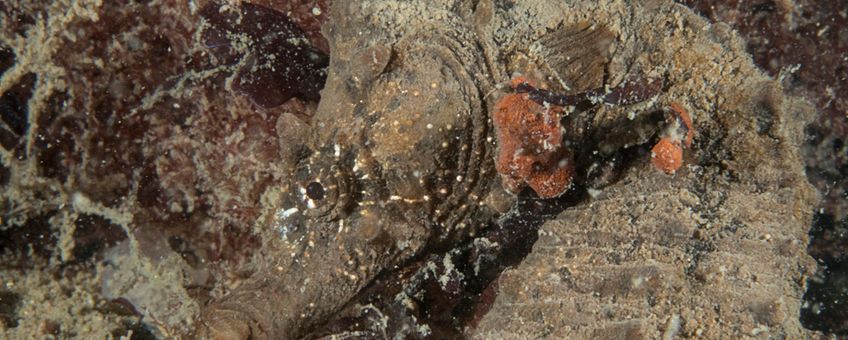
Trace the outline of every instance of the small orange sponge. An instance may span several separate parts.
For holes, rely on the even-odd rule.
[[[500,175],[505,188],[512,192],[518,192],[526,185],[532,188],[540,198],[552,198],[563,194],[570,186],[574,172],[570,151],[562,145],[563,132],[560,120],[562,116],[562,108],[555,106],[546,107],[535,102],[525,93],[512,93],[506,95],[497,102],[492,116],[498,138],[499,148],[496,169]]]
[[[689,113],[678,103],[671,103],[667,119],[668,125],[659,142],[652,148],[652,162],[654,166],[668,174],[673,174],[682,166],[683,148],[687,148],[691,147],[694,136],[694,127]]]
[[[682,165],[683,150],[679,142],[674,142],[670,137],[663,137],[652,149],[652,162],[654,166],[668,174],[674,174]]]

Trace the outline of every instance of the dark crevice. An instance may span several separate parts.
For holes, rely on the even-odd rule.
[[[36,80],[36,75],[32,73],[28,73],[19,79],[17,83],[0,96],[0,118],[4,124],[4,127],[20,137],[26,134],[28,126],[28,102],[31,98]],[[5,148],[12,149],[8,146],[4,145]]]
[[[56,211],[29,218],[23,225],[16,225],[0,226],[0,255],[14,255],[15,261],[0,263],[0,268],[23,268],[30,267],[35,264],[36,260],[49,258],[56,246],[57,238],[51,227],[50,220]],[[4,216],[2,221],[8,221],[10,216]],[[35,258],[28,255],[30,254],[35,255]]]
[[[816,213],[814,217],[813,226],[810,232],[811,240],[808,251],[815,258],[819,264],[818,272],[808,280],[808,288],[804,296],[804,305],[802,306],[800,318],[803,325],[809,329],[841,335],[848,335],[848,326],[845,322],[848,318],[848,258],[844,251],[833,251],[841,249],[848,249],[848,216],[840,220],[836,220],[833,215],[825,213]]]
[[[0,77],[15,64],[16,60],[16,56],[13,50],[7,47],[0,46]]]
[[[38,118],[39,134],[47,138],[35,138],[36,147],[34,152],[39,164],[38,170],[41,176],[58,179],[62,182],[66,180],[71,168],[81,160],[77,150],[77,139],[71,136],[75,133],[79,133],[83,130],[81,122],[70,117],[60,117],[68,97],[67,93],[53,93],[45,102],[45,109],[39,113]]]
[[[0,186],[4,187],[8,185],[11,178],[11,170],[6,166],[2,164],[0,164]]]
[[[89,261],[102,251],[116,244],[121,240],[126,239],[126,235],[124,231],[120,226],[113,224],[108,220],[98,215],[81,214],[77,219],[75,223],[76,227],[73,234],[74,241],[73,256],[73,263]]]
[[[22,297],[16,293],[5,289],[0,291],[0,320],[6,328],[14,328],[18,326],[18,310],[20,307],[22,301]]]
[[[115,338],[127,338],[131,340],[157,340],[158,338],[150,328],[143,322],[135,322],[125,321],[122,327],[112,330],[111,335]]]

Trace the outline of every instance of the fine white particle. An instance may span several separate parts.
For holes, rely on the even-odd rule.
[[[298,212],[300,210],[297,208],[289,208],[289,209],[282,211],[280,215],[281,218],[286,218]]]

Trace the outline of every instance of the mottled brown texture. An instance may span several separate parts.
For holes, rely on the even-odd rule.
[[[784,79],[789,91],[810,99],[817,107],[819,114],[809,129],[810,139],[806,147],[808,172],[812,181],[825,195],[822,206],[839,220],[848,214],[848,153],[845,141],[848,134],[848,88],[848,68],[844,59],[848,51],[848,15],[844,1],[822,1],[804,0],[782,1],[742,1],[684,0],[680,1],[712,21],[725,23],[738,30],[745,39],[747,50],[751,53],[755,63],[771,75]]]
[[[211,3],[200,9],[200,15],[208,25],[203,29],[201,34],[205,45],[223,65],[233,65],[237,69],[233,84],[234,89],[249,96],[253,102],[265,108],[273,108],[287,102],[294,97],[308,101],[316,101],[320,99],[320,92],[326,78],[327,56],[309,43],[304,32],[283,12],[262,6],[249,3],[242,3],[237,10],[225,10],[219,5]]]
[[[119,336],[134,328],[136,334],[147,334],[146,326],[162,337],[187,326],[192,320],[193,295],[201,301],[239,280],[260,240],[250,228],[261,213],[261,196],[282,172],[277,130],[282,116],[310,117],[316,103],[295,99],[274,107],[258,107],[229,81],[252,53],[268,52],[265,46],[237,45],[228,59],[215,54],[214,47],[203,43],[201,31],[209,28],[187,3],[181,2],[14,1],[0,4],[0,119],[0,178],[0,225],[3,284],[37,283],[56,278],[49,290],[74,290],[67,299],[45,300],[38,289],[20,284],[11,289],[24,295],[21,313],[28,313],[15,328],[3,328],[3,336],[17,338],[47,324],[51,335],[101,338],[106,334]],[[138,322],[138,316],[114,315],[99,306],[104,294],[119,293],[121,284],[141,286],[154,283],[172,290],[146,293],[147,299],[132,301],[145,313],[145,326]],[[269,64],[277,69],[297,68],[296,59],[278,58]],[[321,84],[320,73],[308,85],[312,100]],[[120,255],[134,259],[125,268],[113,268]],[[114,255],[118,246],[128,246],[126,254]],[[230,43],[243,41],[236,31]],[[305,72],[322,73],[311,64]],[[279,45],[272,52],[286,55]],[[188,313],[172,320],[170,315]]]
[[[790,92],[810,99],[818,109],[817,117],[808,128],[805,146],[805,159],[809,178],[824,195],[818,220],[846,220],[848,214],[848,137],[848,71],[845,61],[848,45],[848,14],[844,1],[795,0],[791,1],[747,1],[683,0],[682,2],[713,22],[730,25],[744,37],[747,49],[751,53],[755,63],[771,75],[782,79]],[[843,261],[835,260],[846,256],[848,237],[838,223],[813,224],[810,252],[823,266],[814,281],[813,289],[807,293],[812,297],[804,316],[807,327],[844,334],[848,333],[848,314],[844,313],[848,286],[844,284],[848,271]],[[758,125],[764,127],[771,123],[763,118]]]
[[[581,14],[572,19],[560,19],[551,8],[527,2],[517,5],[513,15],[540,24],[550,20],[580,20],[580,15],[592,17],[621,35],[610,65],[638,59],[665,76],[667,89],[660,99],[688,106],[698,134],[674,178],[652,169],[648,162],[637,162],[618,181],[593,194],[587,202],[566,210],[542,226],[532,251],[519,266],[505,272],[498,281],[499,293],[490,311],[469,335],[480,338],[570,338],[773,337],[802,338],[812,335],[797,320],[806,279],[813,269],[812,259],[805,255],[806,231],[817,196],[805,178],[800,151],[805,122],[812,118],[813,109],[800,100],[783,96],[780,84],[764,75],[745,56],[742,41],[725,27],[709,25],[688,9],[665,2],[632,3],[619,1],[603,1],[596,3],[573,3],[557,6],[564,12]],[[765,119],[774,123],[758,131],[756,121]],[[621,18],[633,19],[622,24]],[[758,112],[768,112],[766,119]]]
[[[258,5],[262,5],[275,10],[288,16],[301,29],[305,31],[312,46],[323,52],[328,54],[330,52],[327,40],[321,31],[322,27],[329,19],[331,0],[256,0],[248,2]]]
[[[295,98],[278,106],[278,93],[245,89],[240,82],[260,53],[275,68],[300,67],[265,42],[283,38],[275,33],[203,20],[202,9],[217,6],[211,1],[128,3],[59,0],[54,2],[24,1],[1,5],[0,58],[3,115],[0,130],[1,234],[15,242],[3,242],[2,295],[22,299],[2,306],[3,336],[102,337],[152,333],[168,339],[196,328],[227,338],[285,338],[306,334],[350,309],[362,313],[332,324],[329,334],[347,334],[360,319],[376,334],[391,328],[409,337],[459,335],[468,322],[477,325],[467,336],[528,334],[598,337],[655,337],[681,319],[681,334],[736,334],[803,335],[793,314],[810,260],[803,255],[803,228],[813,196],[797,168],[800,124],[810,111],[753,68],[734,33],[721,26],[709,27],[686,10],[667,1],[552,2],[548,1],[337,1],[333,22],[325,27],[333,57],[321,104]],[[512,73],[526,71],[516,59],[523,54],[530,64],[594,49],[586,75],[554,59],[553,72],[585,88],[577,106],[563,111],[564,141],[574,154],[578,186],[557,202],[515,197],[500,189],[494,164],[498,139],[488,119]],[[662,109],[675,101],[690,109],[699,134],[674,179],[652,170],[647,150],[661,135]],[[316,49],[324,51],[316,31],[329,12],[326,2],[262,1],[275,19],[290,14]],[[586,46],[571,43],[568,32],[581,32],[588,21],[616,39]],[[226,26],[228,53],[221,54],[202,34]],[[255,6],[230,3],[222,7],[225,20]],[[253,85],[274,87],[290,78],[256,76]],[[565,291],[577,303],[558,310],[550,307]],[[364,293],[393,302],[368,306]],[[396,284],[389,293],[371,289],[391,280]],[[519,266],[489,286],[508,265]],[[544,79],[554,79],[552,71],[537,67]],[[118,308],[113,301],[127,301],[133,308]],[[540,243],[521,264],[538,237]],[[485,292],[478,300],[463,295]],[[617,322],[635,314],[645,318]],[[721,322],[694,323],[707,317]],[[382,324],[387,316],[398,328]]]

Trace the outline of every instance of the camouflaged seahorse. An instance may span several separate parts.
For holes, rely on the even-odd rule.
[[[334,3],[333,22],[326,28],[333,54],[323,98],[310,127],[313,133],[307,140],[291,141],[292,154],[299,155],[276,221],[296,258],[288,267],[272,267],[254,275],[250,282],[207,308],[200,319],[198,336],[225,339],[275,339],[297,337],[349,300],[383,269],[391,268],[418,254],[425,246],[450,243],[467,237],[491,221],[496,212],[483,203],[494,182],[493,147],[484,96],[494,88],[491,74],[470,29],[433,22],[414,30],[391,30],[374,24],[374,20],[348,16],[361,2]],[[440,8],[455,23],[462,22],[462,16]]]

